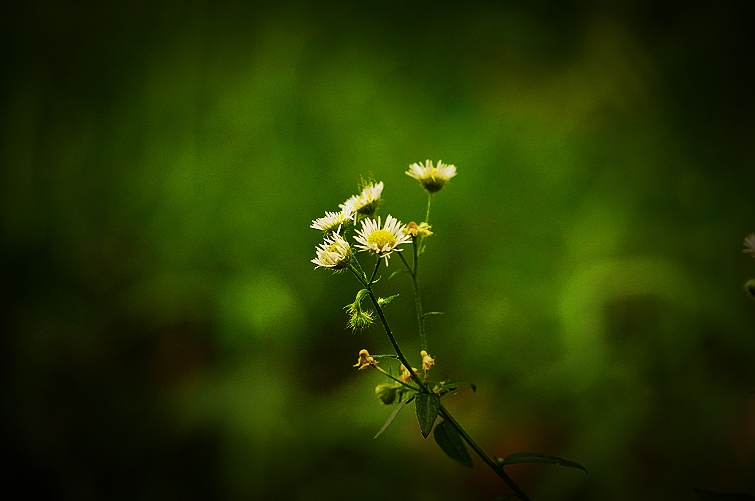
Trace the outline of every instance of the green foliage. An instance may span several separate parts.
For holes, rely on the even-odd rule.
[[[436,442],[447,455],[464,466],[471,468],[473,464],[462,438],[454,426],[445,421],[442,421],[434,427],[433,435]]]
[[[433,311],[429,311],[431,312],[427,312],[423,313],[423,317],[426,317],[436,315],[444,315],[445,313],[446,312]]]
[[[390,303],[393,299],[399,296],[399,294],[395,294],[384,298],[380,297],[379,299],[378,297],[378,302],[379,306],[383,307]]]
[[[438,415],[440,407],[440,397],[436,394],[419,393],[416,397],[415,404],[416,413],[422,435],[425,439],[429,435],[433,427],[433,425]]]

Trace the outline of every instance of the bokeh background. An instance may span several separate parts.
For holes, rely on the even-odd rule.
[[[443,397],[446,404],[491,455],[533,450],[577,460],[591,472],[541,465],[511,467],[510,472],[536,500],[695,500],[692,488],[755,493],[755,307],[741,288],[755,273],[755,260],[741,253],[743,237],[755,230],[753,207],[755,110],[754,103],[752,1],[478,2],[457,3],[387,1],[373,8],[357,2],[16,2],[2,17],[0,225],[1,238],[0,372],[2,376],[3,491],[42,495],[47,499],[412,500],[493,499],[507,490],[481,462],[465,470],[420,436],[412,412],[405,410],[380,438],[370,440],[391,411],[372,395],[380,374],[353,369],[360,348],[386,353],[390,348],[380,328],[352,335],[343,308],[359,289],[354,278],[313,269],[314,248],[321,236],[308,225],[355,193],[361,175],[385,182],[383,215],[421,221],[425,195],[403,171],[426,158],[455,164],[460,174],[436,197],[431,220],[435,231],[420,272],[426,308],[447,313],[427,320],[437,376],[473,380],[480,388]],[[400,293],[388,309],[396,334],[411,354],[417,350],[411,288],[405,275],[378,284],[382,295]]]

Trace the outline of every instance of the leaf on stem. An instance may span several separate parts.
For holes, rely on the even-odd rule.
[[[436,442],[447,455],[464,466],[471,468],[473,464],[462,438],[454,426],[445,421],[441,421],[435,428],[433,432],[434,438]]]
[[[755,496],[745,493],[737,493],[717,492],[694,488],[695,494],[700,498],[707,501],[755,501]]]
[[[373,438],[373,440],[379,436],[385,431],[395,418],[405,405],[412,401],[413,397],[404,402],[400,402],[390,415],[387,420],[381,428],[376,434]]]
[[[393,299],[399,296],[399,294],[397,294],[384,298],[378,297],[378,306],[383,307],[390,303]]]
[[[434,423],[438,415],[440,406],[440,397],[436,394],[420,393],[416,395],[415,405],[416,413],[423,438],[427,438],[431,431]]]
[[[395,276],[401,273],[405,273],[408,271],[404,269],[400,269],[398,270],[393,272],[388,276],[388,280],[392,279]]]
[[[467,381],[457,380],[447,380],[436,383],[433,388],[433,391],[441,396],[447,393],[455,390],[462,386],[469,386],[474,391],[476,391],[476,384]]]
[[[585,467],[576,462],[565,459],[559,457],[530,452],[521,452],[510,454],[505,459],[496,458],[499,464],[503,466],[510,464],[529,463],[538,463],[551,464],[563,466],[580,469],[587,473],[587,471]]]
[[[444,315],[445,313],[446,312],[432,311],[431,312],[427,312],[423,313],[422,317],[424,318],[429,316],[436,315]]]

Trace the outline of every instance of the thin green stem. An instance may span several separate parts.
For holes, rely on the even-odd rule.
[[[508,476],[501,465],[495,461],[485,452],[453,417],[447,409],[441,403],[439,411],[439,414],[455,428],[456,428],[462,437],[477,454],[506,484],[522,501],[531,501],[524,491],[514,482],[512,478]]]
[[[374,279],[377,273],[381,260],[381,259],[382,258],[378,257],[376,264],[371,277],[369,281],[370,284],[374,283]]]
[[[425,319],[422,304],[418,281],[417,271],[418,265],[418,237],[412,238],[414,255],[413,266],[413,270],[411,274],[415,298],[415,306],[417,317],[421,349],[427,351],[427,344],[425,324]]]
[[[433,196],[433,195],[428,193],[428,201],[427,205],[426,214],[424,222],[428,224],[429,224],[429,219],[431,204]]]
[[[406,267],[408,272],[411,274],[409,275],[413,275],[413,270],[411,266],[408,263],[401,252],[397,252],[398,255]]]
[[[427,344],[423,310],[417,277],[416,271],[417,269],[417,239],[413,238],[414,257],[413,268],[409,266],[409,265],[402,253],[397,253],[409,272],[412,278],[415,300],[415,306],[417,317],[421,349],[427,351]]]
[[[361,267],[360,263],[354,256],[349,263],[349,270],[353,272],[360,283],[364,284],[366,279],[366,275]]]

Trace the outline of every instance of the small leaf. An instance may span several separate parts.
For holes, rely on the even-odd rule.
[[[463,441],[457,430],[450,424],[445,421],[441,421],[435,428],[433,432],[434,438],[436,442],[447,455],[464,466],[469,467],[473,467],[472,461]]]
[[[503,459],[497,458],[498,463],[502,465],[524,463],[538,463],[551,464],[575,468],[580,469],[587,473],[586,468],[576,462],[554,456],[546,455],[538,453],[528,452],[513,453]]]
[[[404,402],[400,402],[390,415],[387,420],[381,428],[376,434],[373,438],[373,440],[379,436],[385,431],[395,418],[405,405],[411,402],[412,398],[411,398]]]
[[[382,307],[388,304],[395,298],[399,296],[399,294],[395,294],[386,298],[378,298],[378,303],[380,307]]]
[[[416,397],[415,406],[418,420],[421,432],[424,438],[428,436],[438,415],[440,406],[440,397],[436,394],[419,393]]]
[[[442,396],[447,393],[455,390],[462,386],[469,386],[474,391],[476,391],[476,384],[466,381],[458,380],[448,380],[444,381],[441,381],[435,384],[432,390]]]
[[[400,269],[398,270],[393,272],[388,276],[388,280],[392,279],[395,276],[401,273],[405,273],[408,271],[404,269]]]
[[[755,501],[755,496],[745,493],[737,493],[717,492],[694,488],[694,491],[697,496],[702,499],[708,501]]]
[[[426,312],[421,316],[425,317],[433,315],[443,315],[446,313],[444,312],[433,311],[429,312]]]
[[[381,354],[377,355],[371,355],[374,359],[389,358],[394,359],[398,359],[397,355],[393,354]]]

